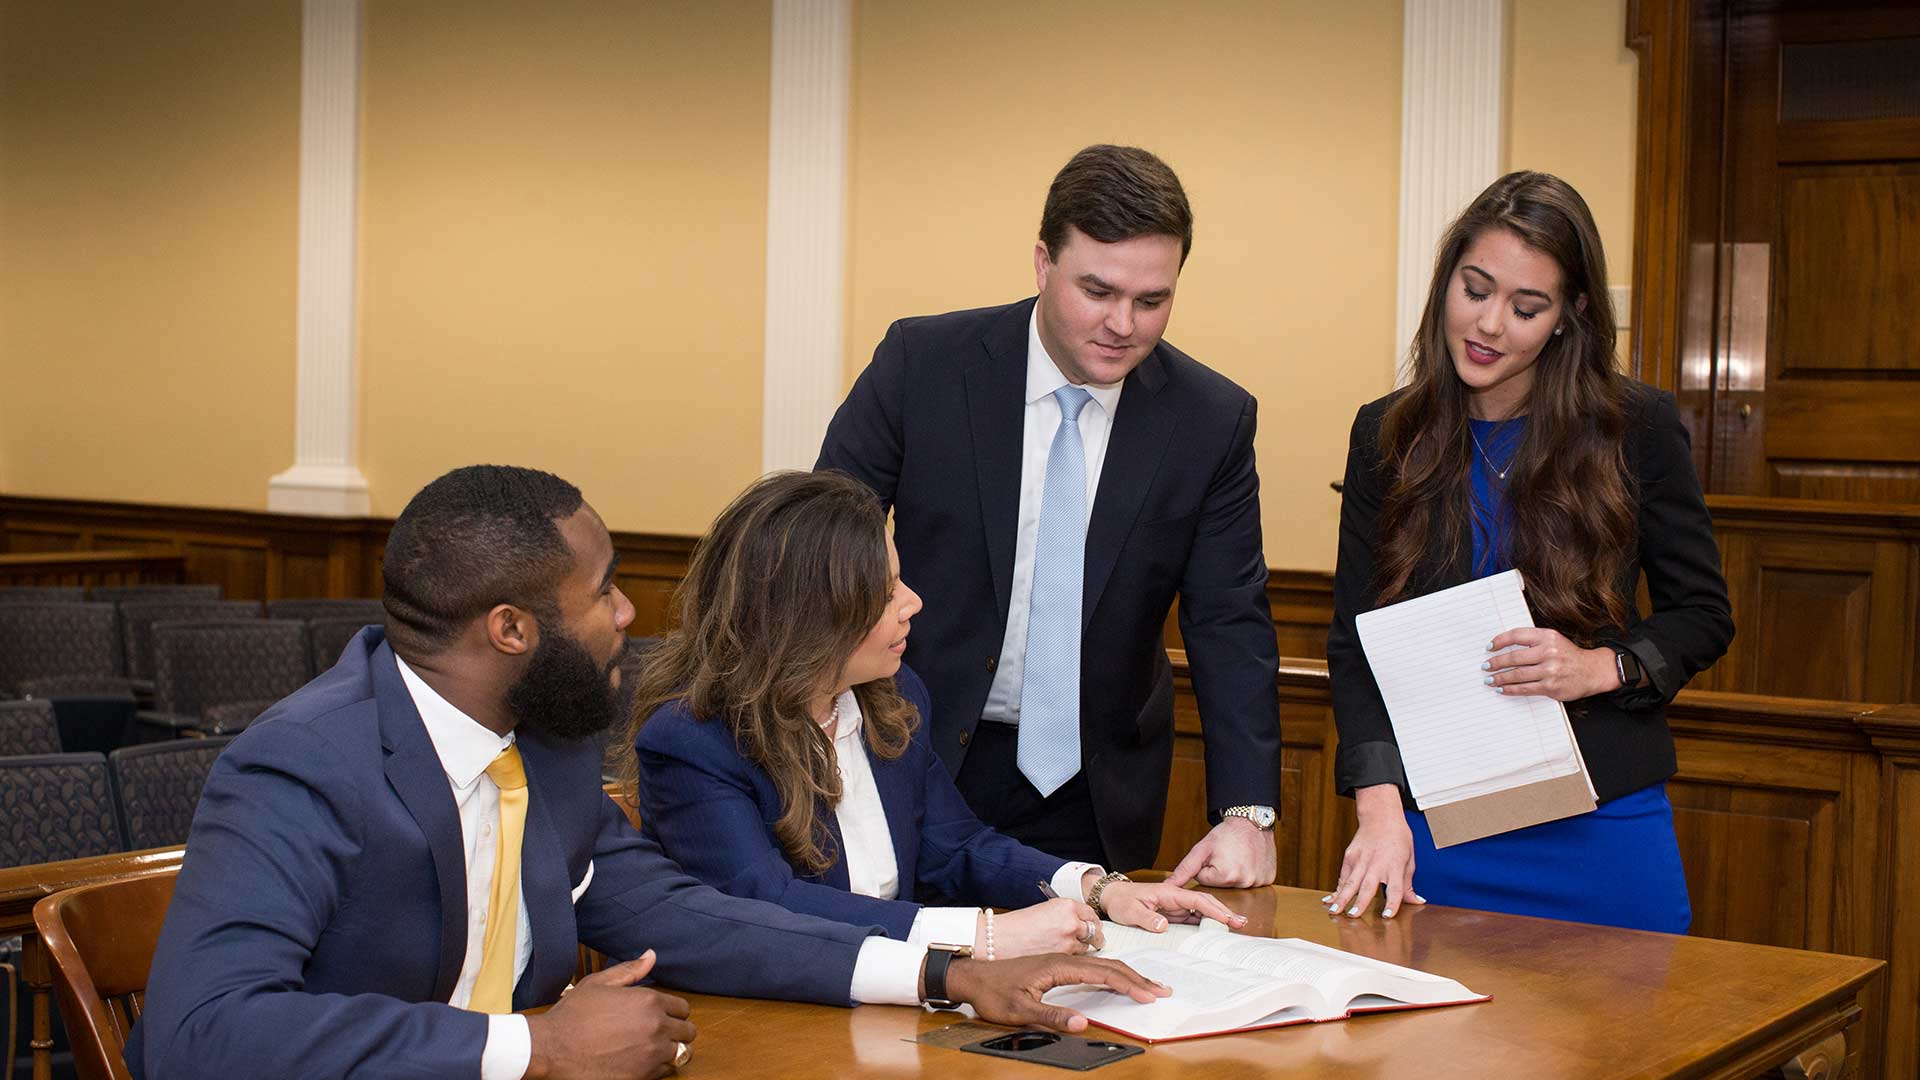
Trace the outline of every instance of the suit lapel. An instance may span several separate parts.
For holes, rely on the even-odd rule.
[[[1159,396],[1167,381],[1159,346],[1156,350],[1127,377],[1114,417],[1086,538],[1082,615],[1083,631],[1089,625],[1125,541],[1132,528],[1176,427],[1174,413]]]
[[[1004,626],[1009,611],[1021,483],[1027,326],[1035,302],[1031,300],[1011,306],[994,321],[964,373],[969,424],[973,443],[979,499],[1000,626]]]
[[[382,642],[369,659],[378,706],[383,746],[386,752],[384,770],[391,786],[421,829],[431,853],[441,900],[439,959],[433,999],[444,1002],[450,998],[465,958],[467,925],[465,854],[457,808],[442,765],[402,679],[390,646]]]
[[[913,803],[912,778],[907,762],[912,757],[910,753],[890,761],[880,759],[867,747],[866,752],[888,828],[896,862],[897,898],[911,901],[917,893],[917,862],[915,846],[908,843],[918,835],[911,817]]]
[[[518,739],[528,778],[529,804],[521,851],[521,886],[532,935],[532,952],[527,969],[516,987],[514,1008],[523,1009],[546,1002],[522,999],[522,995],[535,995],[540,987],[565,985],[567,972],[574,967],[577,939],[571,908],[570,877],[551,809],[553,800],[547,787],[559,773],[554,767],[552,750],[537,739],[524,736]]]
[[[835,809],[823,799],[819,799],[817,807],[818,819],[823,822],[831,839],[834,861],[819,875],[821,883],[845,891],[850,891],[850,876],[847,864],[845,843]]]

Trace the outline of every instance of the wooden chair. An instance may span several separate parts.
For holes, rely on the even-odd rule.
[[[59,1005],[71,1041],[76,1071],[83,1080],[131,1080],[123,1058],[124,1041],[141,1011],[153,954],[178,875],[176,870],[118,878],[57,893],[37,901],[33,918],[53,962]]]

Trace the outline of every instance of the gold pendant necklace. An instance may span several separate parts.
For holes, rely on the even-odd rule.
[[[1469,426],[1470,437],[1482,458],[1500,482],[1504,483],[1513,466],[1511,459],[1506,469],[1501,469],[1497,466],[1486,452],[1477,435],[1473,430],[1470,421]]]

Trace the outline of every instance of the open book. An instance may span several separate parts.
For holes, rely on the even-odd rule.
[[[1140,973],[1174,988],[1171,996],[1146,1005],[1098,988],[1062,987],[1045,994],[1045,1001],[1080,1011],[1092,1023],[1142,1041],[1157,1042],[1302,1023],[1336,1020],[1363,1013],[1489,1001],[1453,980],[1297,939],[1273,939],[1228,933],[1222,924],[1209,922],[1198,928],[1173,925],[1162,935],[1105,922],[1106,944],[1099,955],[1124,961]]]

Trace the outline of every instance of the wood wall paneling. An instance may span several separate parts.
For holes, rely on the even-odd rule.
[[[184,577],[184,560],[174,555],[119,551],[87,552],[0,553],[0,586],[81,586],[179,583]]]
[[[1885,996],[1884,1067],[1880,1074],[1886,1078],[1920,1076],[1920,890],[1912,886],[1920,880],[1920,842],[1915,842],[1915,829],[1920,827],[1920,706],[1905,704],[1863,714],[1860,725],[1871,739],[1885,799],[1880,808],[1887,839],[1880,853],[1880,871],[1872,884],[1877,891],[1862,896],[1863,904],[1884,917],[1882,951],[1875,954],[1889,960],[1889,977],[1881,986]]]

